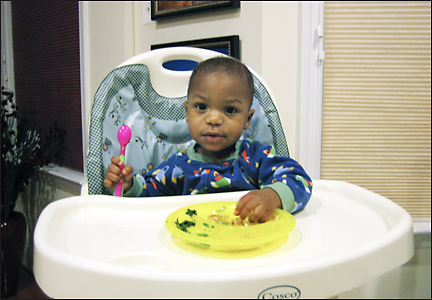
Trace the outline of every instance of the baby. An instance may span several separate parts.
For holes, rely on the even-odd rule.
[[[104,186],[113,191],[116,183],[124,181],[125,196],[147,196],[180,195],[247,190],[252,190],[239,200],[235,214],[244,220],[252,212],[249,218],[249,222],[265,222],[270,218],[277,207],[293,213],[304,208],[311,197],[312,182],[310,178],[299,164],[289,157],[278,156],[271,145],[263,145],[257,141],[240,138],[244,129],[248,129],[255,110],[251,108],[254,91],[253,77],[247,67],[237,60],[227,57],[216,57],[202,62],[194,69],[189,82],[188,93],[188,101],[184,103],[186,110],[186,121],[191,135],[196,143],[180,151],[162,163],[152,172],[144,177],[140,175],[133,176],[133,168],[126,164],[122,172],[119,167],[122,163],[119,157],[113,157],[105,175]],[[160,170],[164,171],[163,179],[157,174]]]

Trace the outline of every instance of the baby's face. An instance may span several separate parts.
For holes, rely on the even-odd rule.
[[[223,72],[218,71],[208,74],[200,75],[194,83],[193,88],[189,91],[188,102],[185,102],[186,112],[186,120],[189,126],[190,134],[201,147],[198,151],[202,154],[210,157],[217,161],[230,156],[233,149],[233,145],[238,141],[244,129],[249,127],[254,110],[250,110],[251,101],[248,95],[247,85],[246,80],[228,75]]]

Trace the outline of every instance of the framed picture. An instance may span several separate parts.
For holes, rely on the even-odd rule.
[[[240,1],[151,1],[151,19],[153,20],[195,13],[226,9],[240,8]]]
[[[151,45],[151,50],[170,47],[177,47],[182,46],[203,48],[219,52],[237,59],[240,59],[239,40],[239,35],[228,36],[211,38],[193,40],[176,42],[160,44]]]
[[[182,46],[195,47],[207,49],[222,53],[240,60],[239,35],[233,35],[232,36],[228,36],[212,38],[184,41],[170,43],[160,44],[151,45],[151,50],[170,47],[177,47]],[[185,60],[175,60],[164,63],[164,67],[168,69],[180,71],[183,70],[191,70],[195,67],[196,63],[191,61]]]

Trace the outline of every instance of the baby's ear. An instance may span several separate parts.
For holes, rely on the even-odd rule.
[[[255,112],[255,109],[252,109],[249,111],[248,120],[250,122]]]
[[[247,120],[244,127],[244,130],[247,130],[249,128],[252,117],[255,111],[255,109],[251,109],[248,113]]]

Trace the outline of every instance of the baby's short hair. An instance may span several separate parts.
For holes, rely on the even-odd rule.
[[[224,56],[220,56],[211,58],[202,62],[195,67],[190,78],[188,88],[188,96],[194,84],[194,79],[198,76],[204,74],[208,74],[220,70],[228,74],[233,76],[242,77],[246,79],[248,91],[250,96],[251,103],[252,103],[254,91],[254,84],[252,75],[248,68],[242,63],[238,60],[230,57]]]

